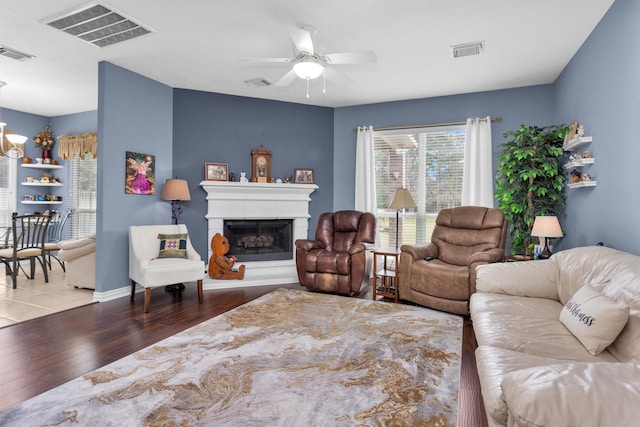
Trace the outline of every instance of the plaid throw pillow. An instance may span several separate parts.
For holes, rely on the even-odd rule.
[[[158,239],[160,239],[160,248],[158,258],[187,258],[186,250],[188,234],[158,234]]]

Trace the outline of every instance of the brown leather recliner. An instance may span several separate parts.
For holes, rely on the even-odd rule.
[[[366,257],[365,243],[375,243],[376,217],[370,213],[351,210],[344,210],[333,213],[329,212],[320,215],[315,234],[315,240],[300,239],[296,240],[296,262],[297,272],[300,284],[311,290],[335,293],[352,296],[359,293],[365,275]]]
[[[420,246],[402,245],[401,250],[399,280],[399,298],[425,306],[462,315],[468,315],[469,298],[475,292],[476,269],[478,265],[501,261],[504,257],[507,229],[507,221],[502,210],[475,206],[464,206],[439,211],[430,244]]]

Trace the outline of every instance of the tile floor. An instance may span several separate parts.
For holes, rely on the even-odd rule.
[[[49,273],[49,282],[45,284],[41,267],[36,263],[36,271],[34,280],[27,279],[22,271],[18,277],[16,289],[12,289],[11,276],[0,275],[0,328],[30,319],[91,303],[93,299],[93,290],[79,289],[67,284],[65,274],[60,266],[54,260],[52,269]],[[0,271],[4,272],[4,265],[0,263]]]

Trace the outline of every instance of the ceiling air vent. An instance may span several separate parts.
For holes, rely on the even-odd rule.
[[[453,58],[466,57],[464,56],[478,55],[484,51],[484,41],[475,42],[451,46],[451,49]]]
[[[64,14],[49,18],[44,21],[47,25],[65,32],[84,41],[99,47],[103,47],[118,43],[150,33],[152,32],[120,13],[114,12],[111,8],[101,4],[93,3]]]
[[[30,59],[35,58],[35,56],[4,46],[0,45],[0,56],[3,56],[20,61],[25,61]]]
[[[248,85],[254,87],[263,87],[272,85],[272,83],[263,77],[259,77],[252,79],[243,81]]]

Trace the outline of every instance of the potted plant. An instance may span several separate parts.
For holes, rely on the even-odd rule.
[[[566,125],[554,125],[543,127],[522,125],[517,131],[510,131],[502,134],[508,140],[499,146],[502,150],[498,156],[498,167],[496,179],[496,198],[510,224],[510,230],[512,234],[511,250],[512,254],[520,254],[531,255],[535,240],[529,235],[536,215],[563,215],[566,201],[564,172],[560,161],[563,151],[564,136],[569,131]]]

